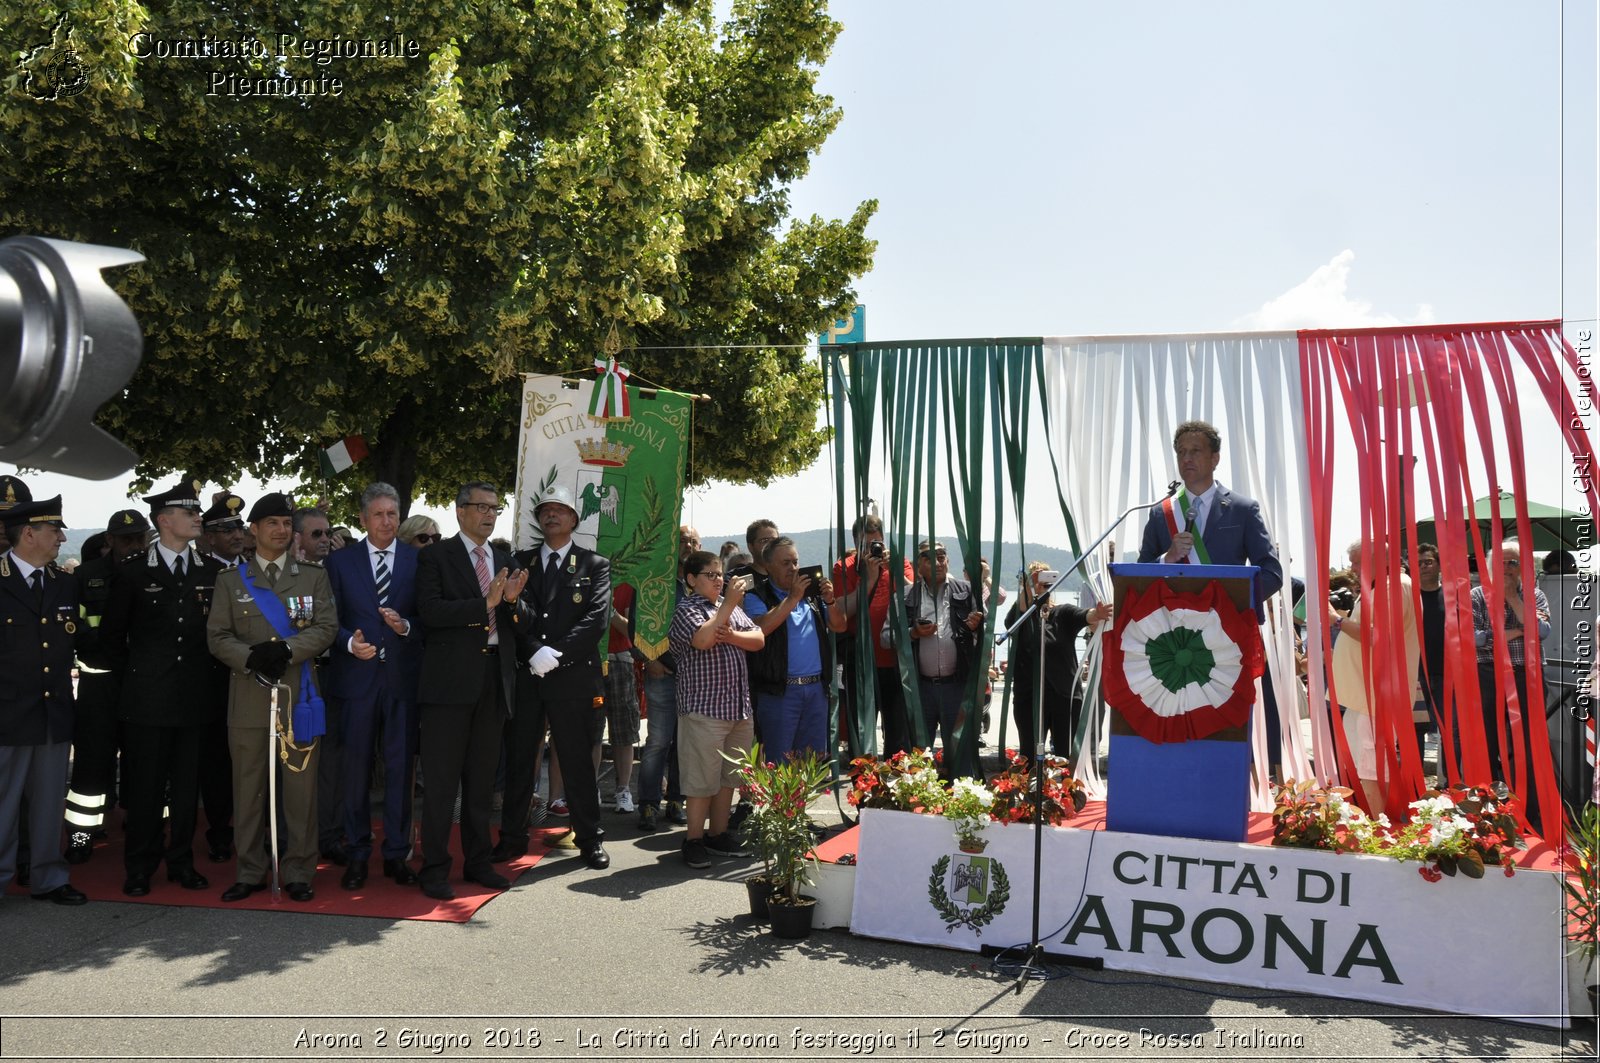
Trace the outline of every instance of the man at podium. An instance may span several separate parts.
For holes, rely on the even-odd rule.
[[[1209,422],[1194,420],[1179,425],[1174,435],[1174,448],[1183,490],[1150,512],[1137,561],[1229,565],[1253,564],[1261,570],[1257,616],[1264,620],[1263,602],[1282,587],[1282,567],[1267,531],[1258,501],[1231,491],[1213,478],[1220,460],[1221,436]]]

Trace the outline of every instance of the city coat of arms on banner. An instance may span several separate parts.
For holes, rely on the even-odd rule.
[[[932,867],[928,883],[929,901],[952,934],[958,926],[967,928],[980,937],[982,929],[1004,911],[1010,896],[1009,879],[1002,864],[995,858],[959,852],[953,857],[948,854],[940,857]]]

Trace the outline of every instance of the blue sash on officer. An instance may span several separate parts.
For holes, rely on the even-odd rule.
[[[298,696],[292,711],[292,723],[295,742],[307,742],[325,734],[325,702],[315,691],[311,671],[311,663],[302,662]],[[287,642],[295,633],[285,605],[271,590],[258,587],[252,580],[248,565],[241,564],[238,568],[242,582],[265,617],[279,636]]]

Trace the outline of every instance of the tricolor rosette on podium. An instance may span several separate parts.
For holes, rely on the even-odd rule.
[[[1106,697],[1139,736],[1156,743],[1182,742],[1247,724],[1255,697],[1255,680],[1263,674],[1263,650],[1256,619],[1251,611],[1238,609],[1219,585],[1213,582],[1197,592],[1178,592],[1160,580],[1129,596],[1118,613],[1106,645],[1107,664],[1103,680]]]

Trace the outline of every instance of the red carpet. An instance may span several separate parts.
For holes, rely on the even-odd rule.
[[[375,829],[375,843],[368,881],[360,891],[346,891],[338,884],[345,868],[321,862],[312,883],[316,895],[310,902],[296,903],[282,893],[276,902],[268,889],[236,903],[224,904],[219,897],[234,882],[236,862],[213,863],[207,858],[203,832],[196,838],[196,870],[211,882],[207,889],[190,891],[168,881],[164,865],[152,878],[150,895],[140,898],[126,897],[121,890],[124,879],[122,830],[112,829],[110,838],[96,843],[90,862],[69,868],[71,884],[88,895],[92,902],[114,902],[242,910],[271,910],[307,914],[339,915],[465,923],[500,892],[462,881],[458,831],[453,826],[451,848],[453,859],[451,886],[457,896],[452,901],[436,901],[424,896],[417,886],[401,887],[381,874],[381,860],[376,841],[382,834]],[[515,884],[518,877],[539,862],[568,830],[564,825],[530,831],[529,853],[514,861],[495,867]],[[13,885],[9,892],[18,895],[28,892]]]
[[[1535,835],[1526,836],[1528,849],[1517,853],[1515,867],[1547,871],[1557,871],[1559,864],[1554,848]],[[835,863],[843,855],[857,853],[859,827],[853,827],[829,839],[816,849],[818,860],[824,863]],[[1272,814],[1251,812],[1248,817],[1245,843],[1270,847],[1272,839]],[[1091,800],[1066,826],[1084,830],[1105,830],[1105,803]]]

